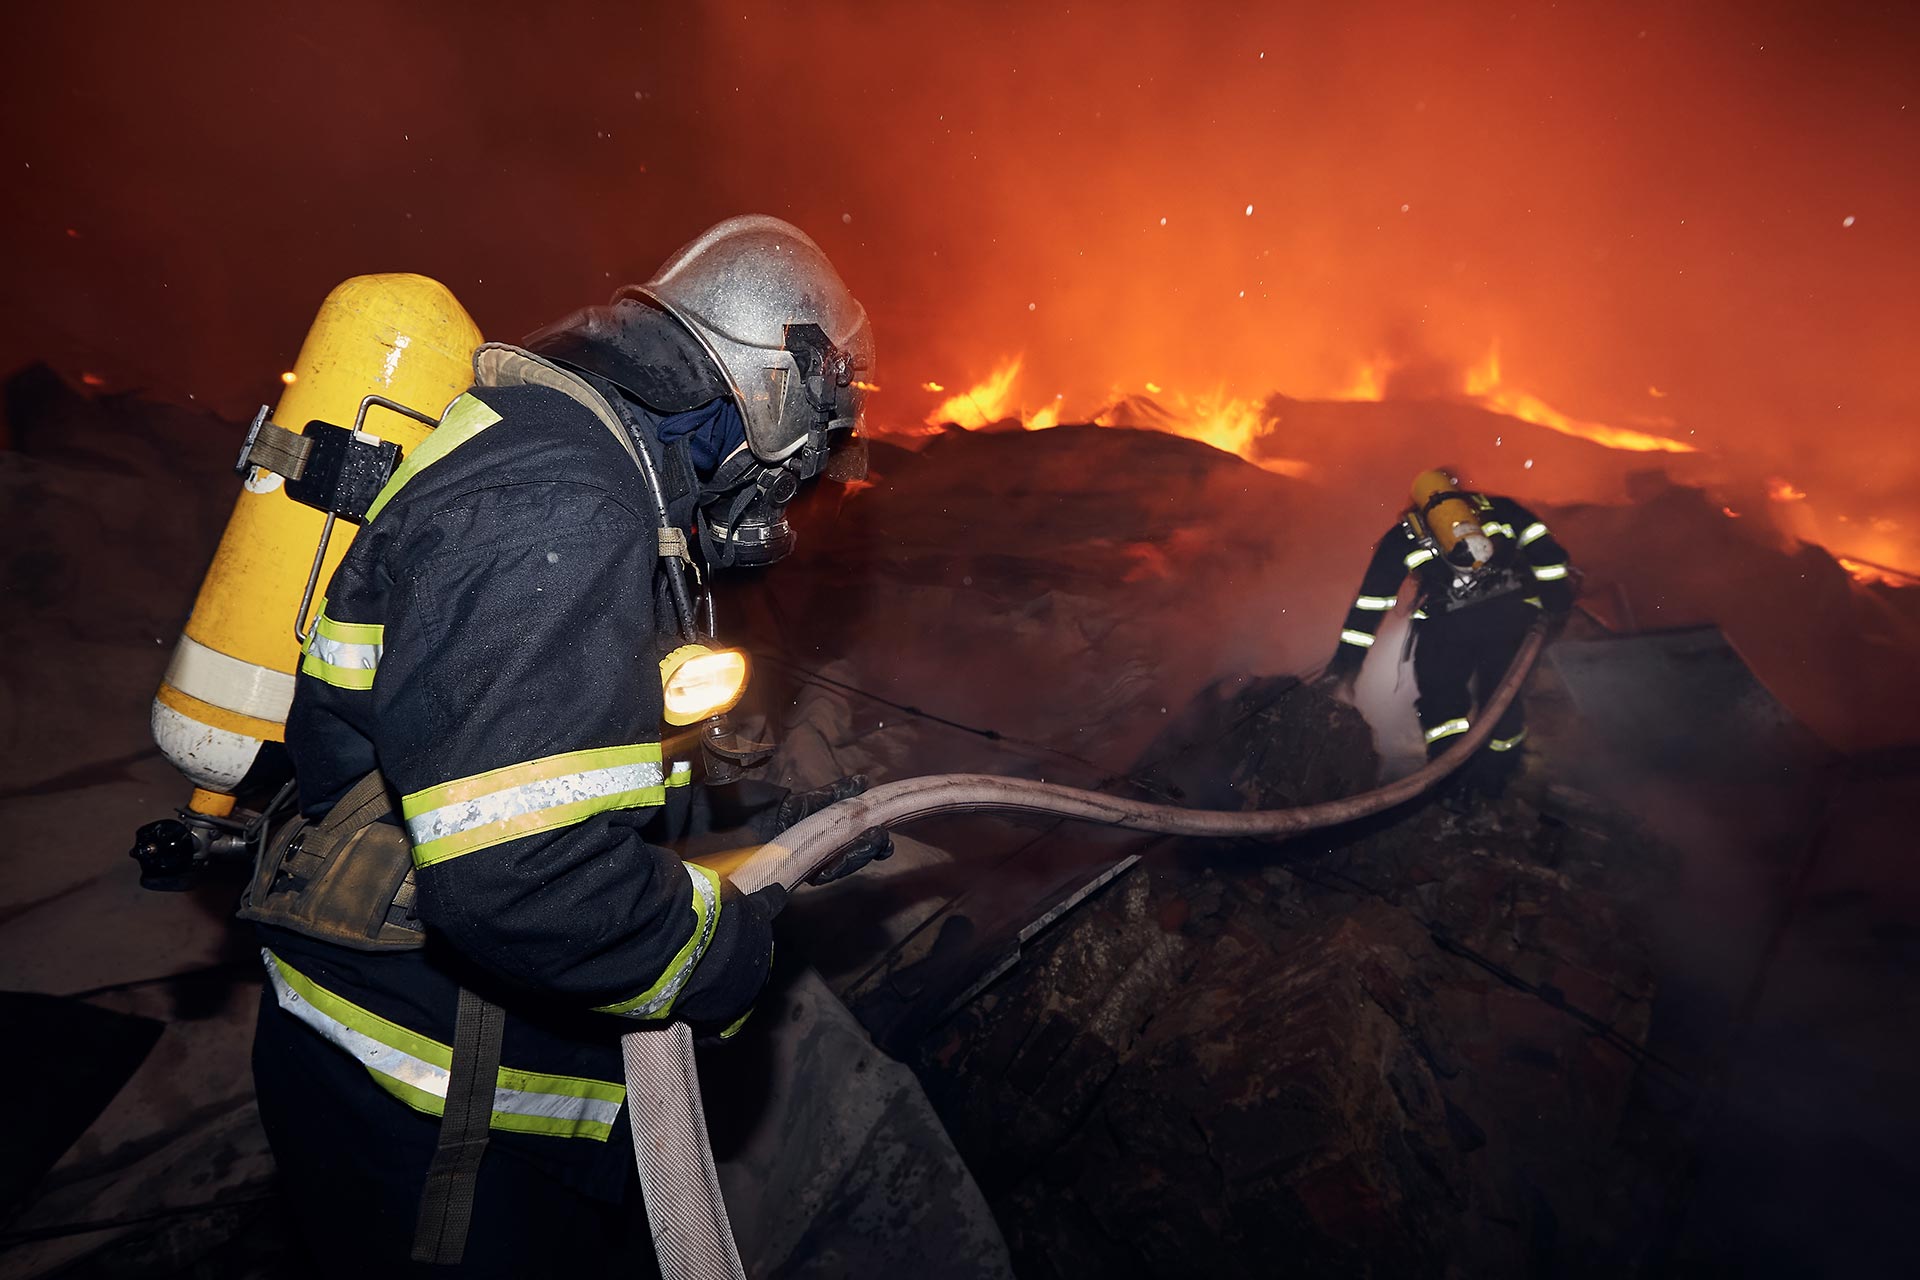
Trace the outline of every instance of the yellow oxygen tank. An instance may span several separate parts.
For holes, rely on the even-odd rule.
[[[295,622],[325,519],[323,512],[290,499],[280,475],[255,466],[250,471],[151,708],[151,732],[165,755],[196,786],[189,807],[198,813],[225,818],[234,808],[234,794],[267,741],[283,741],[299,654]],[[471,354],[483,336],[450,291],[432,279],[410,273],[357,276],[336,287],[322,303],[271,418],[294,433],[313,420],[349,427],[367,395],[379,395],[436,419],[447,404],[472,384]],[[410,453],[431,428],[376,404],[370,408],[362,430]],[[351,543],[352,526],[336,527],[317,581],[323,588]]]
[[[1458,478],[1443,469],[1423,471],[1414,480],[1411,493],[1414,512],[1438,544],[1444,558],[1466,568],[1484,559],[1468,541],[1470,537],[1480,544],[1486,543],[1480,523],[1480,515],[1469,495],[1462,491]]]

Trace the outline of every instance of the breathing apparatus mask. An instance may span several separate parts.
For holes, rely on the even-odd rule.
[[[797,540],[784,512],[802,482],[819,475],[842,482],[865,478],[867,458],[866,442],[857,432],[863,388],[856,386],[856,357],[836,346],[816,323],[786,325],[784,351],[794,362],[792,373],[781,369],[779,421],[800,425],[797,447],[776,463],[756,455],[749,439],[724,458],[701,488],[698,533],[706,561],[714,567],[756,567],[772,563],[790,553]]]

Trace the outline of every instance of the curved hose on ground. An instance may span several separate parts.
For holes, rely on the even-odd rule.
[[[1536,624],[1520,646],[1503,680],[1453,747],[1414,772],[1386,786],[1336,801],[1290,809],[1249,812],[1198,810],[1148,803],[1038,781],[974,774],[936,775],[888,783],[819,811],[762,847],[729,877],[748,894],[773,882],[791,888],[828,863],[845,845],[873,827],[891,828],[944,813],[999,812],[1073,819],[1168,835],[1235,838],[1285,838],[1371,816],[1410,800],[1454,772],[1484,744],[1530,672],[1545,642],[1545,624]],[[647,1206],[664,1280],[741,1280],[744,1274],[720,1198],[691,1059],[691,1035],[683,1024],[628,1033],[622,1040],[628,1079],[628,1107]]]

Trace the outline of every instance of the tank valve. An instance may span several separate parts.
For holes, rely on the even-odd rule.
[[[143,888],[161,891],[182,891],[192,888],[211,861],[243,858],[254,851],[255,838],[249,829],[224,830],[221,826],[164,819],[137,828],[129,855],[140,864],[140,883]]]
[[[167,891],[181,891],[190,887],[199,847],[192,830],[178,820],[166,819],[144,825],[136,831],[130,855],[140,864],[140,883],[143,888]]]

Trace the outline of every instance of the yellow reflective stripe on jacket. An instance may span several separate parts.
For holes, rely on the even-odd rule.
[[[1509,738],[1491,740],[1488,744],[1489,749],[1495,752],[1507,752],[1519,746],[1525,739],[1528,731],[1524,728]]]
[[[669,787],[678,787],[688,785],[691,780],[691,765],[689,760],[672,761],[665,783]]]
[[[1397,601],[1397,597],[1362,595],[1357,598],[1354,607],[1364,611],[1381,612],[1391,610]]]
[[[1569,574],[1569,564],[1563,563],[1533,567],[1532,572],[1537,581],[1553,581],[1567,578]]]
[[[1535,521],[1522,531],[1518,539],[1519,545],[1523,547],[1547,535],[1549,531],[1544,523]]]
[[[380,624],[337,622],[326,615],[327,602],[324,596],[305,645],[300,670],[335,687],[364,691],[371,688],[384,647],[384,627]]]
[[[412,1108],[437,1117],[443,1110],[452,1059],[452,1047],[402,1027],[321,987],[263,947],[261,954],[279,1007],[361,1062],[381,1088]],[[498,1130],[607,1141],[625,1098],[625,1088],[618,1083],[498,1068],[490,1127]]]
[[[666,1017],[703,955],[716,929],[721,911],[719,874],[699,864],[685,863],[684,867],[693,885],[692,903],[695,916],[695,927],[689,940],[668,963],[657,981],[636,996],[613,1005],[597,1007],[597,1011],[638,1019]]]
[[[1435,558],[1435,554],[1430,548],[1420,547],[1404,556],[1404,563],[1407,569],[1411,570]]]
[[[415,865],[422,868],[516,838],[577,823],[603,811],[663,804],[666,785],[659,744],[648,743],[568,752],[437,785],[402,797],[402,813],[412,842]]]
[[[407,456],[382,488],[368,509],[363,522],[371,522],[413,477],[485,429],[501,420],[500,415],[469,392],[455,399],[434,429]]]
[[[1441,739],[1465,732],[1471,726],[1466,718],[1455,717],[1425,730],[1424,741],[1429,744]]]
[[[1376,637],[1372,634],[1352,629],[1343,629],[1339,637],[1341,642],[1364,648],[1370,647],[1375,643]]]

